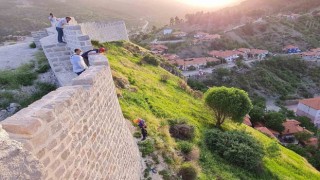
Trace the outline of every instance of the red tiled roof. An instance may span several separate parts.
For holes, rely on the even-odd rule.
[[[317,97],[315,98],[300,100],[299,103],[303,104],[316,110],[320,110],[320,97]]]
[[[293,45],[288,45],[284,47],[283,50],[293,49],[298,48],[297,46]]]
[[[320,48],[314,48],[316,49],[312,49],[309,51],[316,52],[320,52]]]
[[[226,58],[231,57],[237,55],[241,54],[240,53],[239,51],[230,51],[232,50],[224,51],[218,51],[214,50],[214,51],[209,52],[209,54],[217,57]]]
[[[276,136],[270,131],[271,130],[265,127],[255,127],[255,129],[267,135],[272,138],[276,138]]]
[[[318,52],[314,51],[309,51],[305,52],[302,52],[301,55],[304,56],[315,56],[319,54]]]
[[[311,138],[308,140],[303,142],[306,143],[304,144],[311,146],[318,147],[318,145],[319,143],[317,138],[315,137]]]
[[[297,134],[295,133],[303,132],[304,130],[304,128],[300,126],[301,123],[299,121],[295,120],[287,120],[281,125],[283,125],[285,129],[282,133],[284,135]]]
[[[244,119],[243,123],[251,127],[252,127],[252,123],[251,122],[249,114],[248,116],[247,114],[244,118]]]
[[[238,51],[245,53],[249,53],[251,50],[247,48],[239,48]]]
[[[251,49],[250,53],[253,54],[268,54],[268,50],[255,49]]]
[[[164,55],[163,56],[163,57],[170,61],[171,60],[173,60],[179,58],[179,56],[175,54],[166,54]]]

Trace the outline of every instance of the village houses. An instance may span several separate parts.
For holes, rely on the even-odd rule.
[[[320,128],[320,97],[316,97],[316,98],[300,100],[298,106],[296,113],[299,116],[305,116],[311,119],[312,122],[319,128]]]
[[[285,53],[290,54],[296,54],[301,52],[301,51],[298,46],[292,45],[288,45],[286,46],[282,49]]]
[[[197,69],[201,69],[205,68],[208,64],[209,63],[213,63],[220,64],[221,62],[222,61],[218,59],[213,57],[202,57],[198,58],[194,58],[180,59],[180,58],[169,61],[170,64],[177,66],[180,70],[185,70],[183,71],[189,70],[189,68],[193,67]]]
[[[168,49],[168,47],[164,45],[158,44],[152,44],[150,45],[151,51],[153,54],[161,55],[167,53]]]
[[[312,49],[309,51],[303,52],[300,54],[302,59],[305,60],[315,60],[320,59],[320,48],[315,48],[317,49]]]

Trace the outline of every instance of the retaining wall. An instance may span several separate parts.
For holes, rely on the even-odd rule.
[[[119,180],[121,179],[136,180],[140,179],[140,159],[138,148],[127,126],[117,99],[115,88],[110,69],[107,64],[107,60],[102,56],[89,57],[94,62],[92,66],[80,76],[74,79],[71,86],[62,87],[44,97],[1,123],[6,131],[10,133],[10,137],[21,142],[26,150],[35,156],[44,167],[42,179],[100,179]]]

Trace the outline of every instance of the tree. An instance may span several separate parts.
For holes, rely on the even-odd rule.
[[[235,88],[220,87],[216,87],[208,90],[205,96],[205,101],[208,106],[215,112],[215,117],[217,121],[215,126],[220,127],[224,123],[227,118],[230,118],[232,121],[240,123],[243,122],[243,118],[249,113],[252,108],[252,104],[250,99],[249,99],[248,95],[245,91]]]
[[[283,125],[282,126],[283,122],[287,119],[286,118],[282,113],[274,112],[268,112],[265,116],[264,122],[267,127],[280,133],[285,129]]]
[[[294,135],[297,140],[301,142],[309,140],[312,136],[313,135],[308,132],[304,131],[302,132],[297,133]]]
[[[154,34],[157,30],[157,27],[156,26],[152,26],[152,31]]]
[[[301,123],[300,127],[301,126],[304,127],[308,130],[312,132],[317,133],[317,129],[319,129],[313,124],[315,123],[312,123],[311,119],[308,119],[310,118],[303,116],[299,116],[301,117],[297,117],[293,118],[295,119]]]
[[[250,111],[249,116],[250,114],[250,119],[252,123],[262,122],[264,118],[265,112],[264,108],[260,107],[255,105],[254,107],[253,105],[253,109]]]
[[[176,25],[180,24],[180,20],[178,16],[176,16],[174,20],[174,21]]]

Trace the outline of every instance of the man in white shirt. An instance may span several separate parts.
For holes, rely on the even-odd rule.
[[[82,51],[80,49],[76,49],[73,51],[76,53],[72,55],[70,59],[71,62],[73,67],[73,72],[74,72],[78,75],[79,75],[87,69],[88,67],[85,63],[83,57],[80,55]]]
[[[68,24],[71,19],[71,17],[65,17],[67,18],[62,18],[58,20],[60,21],[57,21],[56,25],[56,29],[58,33],[58,42],[61,43],[66,43],[64,42],[63,42],[62,38],[64,34],[63,33],[63,27]]]
[[[53,14],[54,13],[50,13],[50,16],[48,18],[53,28],[54,27],[55,27],[56,24],[58,20]]]

